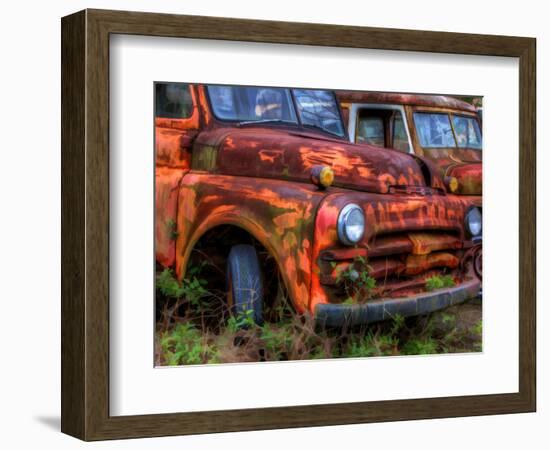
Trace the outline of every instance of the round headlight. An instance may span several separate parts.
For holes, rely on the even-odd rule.
[[[363,237],[365,229],[365,218],[364,213],[361,207],[355,204],[348,204],[340,212],[337,223],[338,236],[341,242],[346,245],[353,245],[358,243]]]
[[[471,207],[473,208],[469,209],[465,216],[465,225],[466,229],[471,236],[474,237],[481,235],[482,229],[482,215],[480,209],[476,207]]]

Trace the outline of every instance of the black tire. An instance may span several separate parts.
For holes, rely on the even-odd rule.
[[[227,283],[228,299],[232,299],[229,305],[233,313],[237,315],[245,313],[252,309],[255,323],[261,325],[263,322],[263,287],[259,261],[254,247],[250,245],[236,245],[231,248],[227,262]]]

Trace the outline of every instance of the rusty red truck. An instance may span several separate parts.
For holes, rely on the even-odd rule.
[[[361,143],[390,148],[417,155],[435,164],[449,191],[458,195],[470,196],[473,203],[482,208],[482,138],[479,108],[459,99],[449,96],[356,91],[337,91],[336,95],[340,103],[348,130],[348,134],[352,142]]]
[[[172,269],[179,280],[183,278],[195,248],[224,264],[228,305],[236,312],[252,311],[257,323],[264,319],[266,267],[274,267],[297,313],[312,313],[318,322],[331,326],[368,323],[388,319],[396,315],[407,316],[428,313],[475,297],[481,288],[481,267],[475,256],[481,249],[481,211],[467,197],[448,193],[444,181],[434,166],[403,152],[371,145],[350,143],[335,94],[328,90],[165,83],[155,83],[156,110],[155,119],[156,188],[155,249],[157,266]]]

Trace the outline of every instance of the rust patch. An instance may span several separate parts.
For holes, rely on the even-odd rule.
[[[437,267],[443,267],[453,269],[457,268],[459,264],[459,258],[450,253],[443,252],[433,253],[434,254],[409,255],[406,260],[405,273],[407,275],[417,275],[426,272],[431,269]]]
[[[389,93],[385,92],[352,91],[336,91],[337,98],[340,103],[349,108],[349,105],[355,103],[367,103],[394,104],[416,106],[423,106],[445,108],[449,108],[476,113],[476,108],[468,103],[449,96],[436,95],[414,94]]]
[[[413,244],[411,253],[415,255],[425,255],[434,251],[449,248],[461,248],[461,243],[459,239],[452,235],[441,233],[437,234],[431,233],[409,233],[408,237]]]

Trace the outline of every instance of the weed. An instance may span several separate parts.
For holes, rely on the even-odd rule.
[[[190,265],[183,280],[178,281],[170,269],[164,269],[157,277],[156,283],[157,289],[157,310],[163,319],[162,329],[166,329],[174,322],[180,322],[183,318],[200,321],[201,328],[205,330],[206,324],[213,321],[218,324],[225,308],[225,298],[207,289],[208,282],[201,274],[207,263],[203,261],[197,264]]]
[[[354,258],[353,263],[349,264],[345,269],[339,271],[336,279],[337,283],[343,283],[344,289],[347,295],[346,304],[351,304],[360,300],[365,300],[371,298],[376,285],[376,279],[368,275],[371,268],[367,263],[366,259],[360,255]]]
[[[247,329],[251,328],[255,326],[254,315],[254,310],[247,310],[239,313],[235,316],[230,316],[227,322],[227,327],[230,332],[234,333],[242,329]]]
[[[350,344],[347,348],[345,354],[341,356],[350,357],[388,356],[397,353],[398,339],[393,336],[370,332],[363,336],[352,338]]]
[[[291,352],[291,348],[294,342],[293,330],[290,324],[286,323],[278,326],[273,326],[269,324],[262,326],[260,333],[261,340],[265,351],[265,358],[271,360],[277,360],[286,359],[285,357]]]
[[[470,333],[476,338],[473,344],[474,351],[478,351],[478,352],[482,351],[482,320],[480,319],[474,326],[469,329]]]
[[[424,316],[406,318],[396,314],[392,320],[360,327],[336,329],[317,328],[312,314],[294,312],[285,290],[274,286],[274,299],[264,306],[264,323],[261,327],[255,323],[252,309],[229,316],[225,293],[217,294],[209,288],[206,279],[211,268],[211,262],[191,263],[183,280],[178,281],[170,270],[166,269],[158,274],[156,282],[158,299],[164,307],[158,323],[155,348],[157,365],[170,365],[205,364],[231,362],[273,361],[397,355],[410,355],[473,351],[481,351],[482,321],[470,311],[466,324],[454,308]],[[376,288],[375,282],[368,274],[369,268],[363,258],[357,258],[352,266],[341,272],[340,277],[349,290],[345,304],[354,304],[359,299],[368,298]],[[427,278],[425,287],[431,290],[455,285],[450,276]],[[275,276],[273,283],[283,284]]]
[[[393,317],[391,324],[391,328],[390,333],[392,336],[396,336],[405,326],[405,317],[401,315],[397,314],[396,313]]]
[[[454,327],[456,320],[456,316],[447,313],[443,313],[441,314],[442,322],[446,325],[452,327]]]
[[[401,354],[406,355],[415,355],[432,354],[437,353],[438,347],[437,341],[430,337],[425,337],[427,338],[419,339],[413,338],[406,342],[401,349]]]
[[[352,342],[349,348],[347,356],[355,358],[360,357],[368,357],[376,355],[376,350],[374,346],[365,341],[366,342]]]
[[[172,330],[163,333],[160,338],[160,343],[164,359],[167,365],[199,364],[207,362],[214,362],[217,358],[217,350],[204,342],[203,334],[190,323],[179,324]]]
[[[455,281],[451,275],[445,275],[441,276],[437,275],[433,275],[435,276],[430,277],[425,280],[425,284],[427,291],[431,291],[443,288],[455,286]]]
[[[173,275],[173,272],[169,269],[164,269],[157,277],[156,282],[156,286],[164,296],[177,299],[183,296],[183,290],[181,286],[178,282]]]
[[[178,282],[170,269],[164,269],[157,277],[157,287],[164,296],[175,299],[184,298],[193,304],[197,304],[195,303],[208,292],[204,287],[207,283],[207,281],[197,277],[200,273],[204,264],[197,266],[191,267],[186,274],[188,278],[184,278],[181,283]]]
[[[251,311],[237,316],[230,317],[220,331],[203,330],[189,323],[176,325],[171,330],[159,333],[160,340],[158,361],[162,364],[194,364],[255,361],[274,361],[352,357],[356,358],[365,357],[397,355],[414,355],[481,350],[481,321],[470,327],[458,327],[455,323],[454,315],[446,312],[423,317],[404,318],[396,315],[393,320],[354,329],[316,329],[311,315],[297,315],[273,324],[268,322],[260,327],[253,322]]]
[[[471,332],[476,335],[480,337],[482,336],[482,320],[480,320],[471,328]]]

